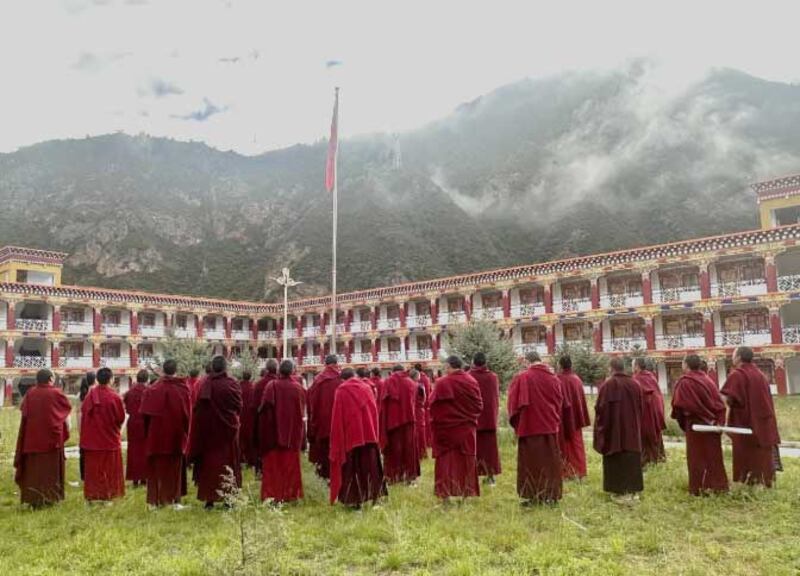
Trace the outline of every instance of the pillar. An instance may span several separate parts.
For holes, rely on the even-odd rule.
[[[405,337],[401,339],[401,361],[407,361],[408,356],[407,356],[409,348],[409,336],[405,336]]]
[[[775,368],[774,375],[778,395],[783,396],[787,395],[788,391],[785,366],[783,358],[776,358],[774,361]]]
[[[302,337],[303,335],[303,327],[304,317],[302,314],[298,314],[300,315],[295,316],[296,322],[296,332],[298,337]]]
[[[549,355],[555,354],[556,348],[555,329],[554,325],[546,325],[546,333],[545,338],[547,349]]]
[[[469,322],[471,319],[472,315],[473,293],[469,293],[464,295],[463,300],[463,307],[465,315],[465,319]]]
[[[502,289],[502,304],[503,318],[510,318],[511,314],[510,310],[511,306],[510,289]]]
[[[711,289],[709,267],[709,262],[701,262],[699,265],[699,280],[701,296],[703,300],[711,298]]]
[[[53,313],[52,330],[55,332],[61,332],[61,305],[54,305],[53,309]]]
[[[593,324],[593,340],[594,348],[595,352],[599,353],[603,353],[603,340],[602,321],[595,321]]]
[[[433,335],[431,339],[431,346],[432,360],[437,362],[439,358],[440,336],[439,332],[438,334]]]
[[[283,360],[284,358],[284,354],[283,345],[282,341],[280,341],[277,346],[277,358],[279,362]]]
[[[101,359],[100,352],[100,348],[98,343],[92,343],[92,364],[95,369],[99,368]]]
[[[408,302],[402,302],[399,307],[399,314],[400,324],[401,328],[406,328],[406,324],[408,307]]]
[[[374,337],[371,341],[371,349],[372,359],[373,363],[378,361],[379,344],[379,339],[375,338]]]
[[[352,355],[354,351],[354,340],[350,340],[345,344],[345,348],[346,362],[350,363],[352,359]]]
[[[7,301],[7,330],[15,330],[16,326],[15,309],[15,302],[11,301]]]
[[[431,298],[430,305],[431,325],[438,325],[438,305],[439,297]]]
[[[590,287],[591,305],[592,309],[600,309],[600,296],[599,281],[599,277],[593,275],[590,279]]]
[[[782,329],[782,324],[780,316],[780,308],[776,306],[771,308],[770,306],[769,313],[771,340],[771,344],[783,344]]]
[[[282,317],[278,319],[277,324],[276,336],[282,339],[284,327],[284,321]]]
[[[13,398],[13,379],[9,378],[4,379],[4,406],[8,407],[12,406]]]
[[[196,335],[198,338],[202,338],[204,333],[204,320],[203,316],[199,314],[195,316],[196,331]]]
[[[60,358],[60,352],[59,343],[56,341],[51,341],[51,367],[55,369],[59,368]]]
[[[648,351],[652,351],[656,350],[656,345],[655,330],[654,319],[651,317],[645,317],[645,330],[646,348]]]
[[[351,328],[353,313],[352,309],[347,309],[344,314],[344,325],[345,333],[351,333]]]
[[[767,290],[770,293],[778,292],[778,285],[777,270],[775,260],[775,256],[771,254],[767,254],[765,257],[765,275]]]
[[[327,312],[323,312],[320,316],[320,322],[319,326],[320,334],[325,335],[326,333],[326,329],[328,322],[329,315]]]
[[[14,364],[14,339],[10,339],[6,341],[5,360],[5,364],[6,368],[11,368]]]
[[[172,316],[173,316],[172,312],[168,311],[164,312],[164,319],[165,329],[170,329],[173,325],[174,324]]]
[[[379,306],[370,307],[370,321],[372,330],[377,330],[377,327],[379,318],[380,310]]]
[[[100,334],[102,330],[102,314],[100,309],[94,308],[93,311],[93,332],[96,334]]]
[[[553,284],[549,282],[544,285],[544,299],[545,313],[549,314],[553,314]]]
[[[139,356],[138,345],[131,345],[130,350],[130,367],[136,369],[139,365]]]
[[[257,341],[259,336],[258,322],[258,318],[251,318],[250,320],[251,334],[252,340]]]
[[[705,345],[707,348],[711,348],[715,347],[715,332],[712,312],[707,311],[703,313],[703,327],[704,331]]]
[[[139,335],[139,321],[138,312],[134,310],[130,310],[130,325],[131,335]]]
[[[224,335],[226,339],[231,339],[232,323],[232,317],[223,317]]]
[[[647,270],[642,272],[642,286],[643,304],[647,305],[652,304],[652,286],[651,271]]]

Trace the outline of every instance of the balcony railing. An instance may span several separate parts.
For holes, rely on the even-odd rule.
[[[92,334],[94,329],[93,322],[67,321],[62,321],[61,330],[66,333],[77,334]]]
[[[579,298],[577,299],[566,299],[556,300],[554,303],[554,310],[562,312],[567,312],[586,311],[591,310],[591,300],[588,298]]]
[[[545,314],[545,307],[543,303],[528,303],[511,306],[511,316],[514,318],[521,318],[533,316],[537,316]]]
[[[377,324],[378,330],[393,330],[401,327],[401,323],[399,318],[380,318]]]
[[[745,280],[740,281],[719,283],[712,286],[712,293],[720,297],[746,296],[766,294],[767,290],[766,280],[760,277],[759,279]]]
[[[366,320],[367,321],[356,321],[352,322],[351,328],[351,332],[356,333],[365,333],[371,331],[372,326],[370,321]]]
[[[433,360],[433,353],[431,349],[418,349],[416,350],[411,350],[407,351],[407,357],[408,361],[418,361]]]
[[[647,346],[645,338],[613,338],[605,342],[603,348],[605,352],[629,352],[633,350],[645,350]]]
[[[359,363],[368,363],[372,362],[372,354],[368,352],[366,353],[356,353],[352,354],[352,362]]]
[[[640,292],[639,294],[608,294],[601,297],[600,301],[601,307],[606,308],[633,307],[636,306],[640,306],[644,304],[643,296]]]
[[[156,357],[140,356],[138,360],[138,367],[141,369],[145,369],[151,367],[157,367],[158,363]]]
[[[501,307],[485,308],[479,308],[481,307],[475,309],[473,313],[475,317],[479,319],[494,320],[498,320],[503,319],[503,310]]]
[[[258,338],[261,340],[270,339],[274,339],[278,337],[277,331],[275,330],[270,330],[266,331],[259,331],[258,334]]]
[[[251,336],[251,332],[247,330],[232,330],[231,335],[232,339],[237,340],[243,341],[250,340]]]
[[[402,351],[386,351],[384,352],[379,352],[378,357],[379,362],[404,361],[404,355]]]
[[[176,338],[195,338],[197,334],[195,328],[185,328],[175,327],[173,333]]]
[[[46,368],[50,367],[51,359],[47,356],[29,356],[17,355],[14,359],[14,368]]]
[[[46,332],[51,330],[51,323],[49,319],[16,319],[16,329],[21,331],[42,332]]]
[[[338,335],[347,333],[346,332],[345,325],[342,323],[336,325],[336,334]],[[331,324],[326,325],[326,335],[332,335],[332,328],[333,328]]]
[[[315,326],[303,326],[303,337],[315,337],[321,334],[321,330],[319,326]]]
[[[121,323],[108,323],[104,322],[102,325],[102,332],[107,335],[116,336],[125,336],[130,335],[130,325]]]
[[[790,275],[788,276],[782,276],[778,278],[778,290],[783,292],[792,291],[796,291],[800,290],[800,275]]]
[[[515,353],[519,356],[525,356],[529,352],[537,352],[542,355],[547,354],[547,347],[545,343],[526,343],[522,344],[518,344],[514,346]]]
[[[800,325],[792,325],[790,326],[785,326],[782,331],[783,335],[783,339],[784,343],[789,344],[800,344]]]
[[[346,354],[337,354],[336,357],[337,357],[337,361],[339,364],[343,364],[347,363],[347,358]]]
[[[680,335],[670,335],[658,337],[656,340],[656,347],[661,350],[666,349],[692,349],[705,347],[705,339],[703,334],[682,334]]]
[[[743,345],[752,346],[757,346],[770,344],[771,340],[771,336],[769,330],[749,330],[738,332],[721,332],[719,345],[724,346],[739,346]]]
[[[148,337],[161,337],[165,336],[165,327],[162,325],[158,325],[154,326],[139,326],[140,335]]]
[[[59,357],[59,367],[69,369],[88,369],[93,367],[93,358],[90,356],[74,356],[70,357]]]
[[[466,321],[466,314],[462,311],[457,312],[445,312],[441,314],[439,320],[440,324],[451,324],[462,323]]]
[[[432,318],[428,315],[415,315],[407,317],[407,328],[417,328],[428,327],[432,325]]]
[[[204,329],[204,337],[208,339],[224,339],[225,335],[224,330],[215,328],[213,329]]]
[[[687,302],[697,301],[701,299],[701,292],[699,286],[692,286],[688,287],[664,288],[654,291],[653,295],[655,303],[664,303]]]
[[[115,368],[120,369],[127,368],[131,367],[130,356],[121,356],[119,357],[101,357],[100,362],[101,367],[105,367],[115,369]]]

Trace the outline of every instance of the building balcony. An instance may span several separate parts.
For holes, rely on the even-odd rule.
[[[405,361],[405,354],[401,351],[388,351],[384,352],[378,352],[378,362],[401,362]]]
[[[73,356],[71,357],[63,357],[59,358],[59,368],[72,369],[91,369],[93,366],[93,358],[90,356]]]
[[[128,324],[102,323],[102,331],[105,335],[112,336],[127,336],[131,334],[130,325]]]
[[[140,326],[139,331],[141,336],[150,337],[161,337],[165,336],[165,327],[162,325],[158,325],[156,326]]]
[[[712,294],[722,298],[740,296],[749,296],[767,294],[767,289],[766,280],[762,278],[757,279],[720,283],[712,285]]]
[[[658,337],[656,340],[656,346],[659,350],[682,349],[688,349],[705,348],[705,339],[703,334],[682,334],[680,335],[673,335]]]
[[[473,310],[473,315],[476,319],[493,320],[500,320],[504,317],[503,313],[503,309],[499,307],[489,308],[484,308],[480,307]]]
[[[800,325],[791,325],[783,327],[782,331],[783,337],[783,342],[787,344],[800,344]]]
[[[49,368],[51,364],[50,356],[27,356],[17,355],[14,359],[14,368],[32,369]]]
[[[441,314],[439,319],[439,323],[444,325],[453,324],[464,323],[466,320],[466,314],[462,311],[457,312],[445,312]]]
[[[131,367],[130,356],[121,356],[119,357],[101,357],[100,362],[101,367],[105,367],[113,369],[125,369]]]
[[[260,331],[258,332],[258,336],[259,340],[261,340],[274,339],[278,337],[278,334],[276,330],[270,330],[266,331]]]
[[[52,327],[51,321],[48,319],[20,319],[15,320],[17,330],[27,332],[47,332],[51,331]]]
[[[630,307],[641,306],[644,302],[643,295],[641,294],[608,294],[601,297],[600,304],[602,308],[609,308]]]
[[[336,335],[345,334],[346,330],[345,325],[340,323],[336,325]],[[329,324],[329,325],[326,326],[326,335],[330,336],[333,332],[333,326]]]
[[[407,316],[407,328],[421,328],[428,327],[432,325],[432,318],[428,315],[416,315],[412,316]]]
[[[511,316],[514,318],[522,318],[542,315],[546,313],[545,307],[543,303],[529,303],[516,305],[511,307]]]
[[[554,301],[554,310],[558,312],[572,312],[587,311],[591,310],[591,300],[588,298],[580,298],[576,299],[563,299]]]
[[[352,322],[351,327],[351,333],[366,333],[371,331],[372,327],[371,322],[367,320],[368,321],[356,321]]]
[[[368,352],[366,353],[356,353],[352,354],[351,358],[352,362],[359,363],[372,363],[372,354]]]
[[[302,336],[307,337],[314,337],[319,336],[322,332],[319,326],[304,326],[303,329]]]
[[[433,351],[430,349],[418,349],[416,350],[411,350],[407,351],[407,361],[427,361],[433,359]]]
[[[401,323],[399,318],[383,318],[378,320],[377,326],[378,330],[392,330],[397,329],[401,327]]]
[[[138,362],[138,367],[141,369],[145,369],[158,366],[158,360],[154,357],[150,357],[146,356],[142,357],[140,355]]]
[[[699,286],[691,286],[689,287],[663,288],[653,292],[653,301],[657,303],[665,303],[690,302],[697,301],[702,299],[701,291]]]
[[[94,327],[92,322],[62,321],[61,326],[62,333],[77,334],[89,335],[93,333]]]
[[[542,355],[547,355],[547,347],[545,343],[525,343],[523,344],[518,344],[514,346],[514,350],[517,356],[524,357],[527,353],[532,352],[536,352]]]
[[[250,340],[251,336],[251,332],[247,330],[233,330],[231,333],[231,337],[233,340],[246,341]]]
[[[0,329],[5,330],[6,330],[8,325],[7,322],[7,316],[4,310],[0,315]]]
[[[800,275],[790,275],[788,276],[782,276],[778,278],[778,290],[784,292],[800,291]],[[0,325],[2,325],[1,321]]]
[[[340,365],[344,364],[348,363],[346,354],[338,354],[336,355],[337,359],[337,361]]]
[[[733,346],[759,346],[771,344],[771,333],[767,330],[750,330],[738,332],[720,332],[717,344],[724,347]]]
[[[220,340],[225,339],[225,334],[224,330],[220,329],[205,329],[204,332],[204,337],[208,339]]]
[[[184,339],[192,338],[196,338],[196,331],[194,328],[182,327],[176,327],[173,331],[174,337]]]
[[[646,350],[647,346],[645,338],[613,338],[607,341],[604,341],[603,346],[604,352],[629,352],[633,350]]]

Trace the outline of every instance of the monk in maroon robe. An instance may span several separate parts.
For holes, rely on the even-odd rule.
[[[530,366],[514,378],[509,388],[508,399],[509,420],[518,438],[517,493],[524,503],[554,503],[562,498],[562,466],[558,436],[562,413],[563,395],[560,380],[547,364],[542,363],[538,352],[532,351],[525,356]]]
[[[415,406],[417,391],[417,386],[400,365],[395,365],[392,373],[384,382],[381,400],[380,417],[380,443],[384,458],[384,473],[388,483],[406,482],[411,484],[420,474],[419,458],[417,452],[415,414]]]
[[[194,368],[189,371],[189,375],[185,382],[190,392],[190,400],[192,407],[197,399],[201,382],[199,375],[199,369]]]
[[[64,443],[69,439],[69,417],[71,410],[70,402],[61,390],[53,386],[53,375],[50,370],[42,369],[36,374],[36,385],[28,390],[22,401],[21,416],[14,463],[16,469],[15,480],[20,488],[20,499],[23,504],[28,504],[35,508],[51,504],[64,499],[65,471]]]
[[[370,376],[370,372],[368,368],[362,366],[355,369],[355,377],[357,378],[369,386],[377,403],[380,397],[380,387],[377,382],[373,381]]]
[[[80,446],[84,450],[85,468],[84,497],[89,501],[105,501],[124,496],[125,490],[121,443],[121,428],[125,418],[125,411],[121,397],[110,386],[113,379],[113,374],[110,368],[102,368],[97,371],[97,385],[92,388],[81,406],[82,416]]]
[[[336,388],[341,384],[337,355],[328,355],[325,359],[325,368],[314,380],[308,391],[307,399],[308,421],[309,460],[315,467],[316,472],[321,478],[330,479],[329,450],[329,442],[331,423],[331,415]]]
[[[572,361],[570,355],[564,355],[559,358],[560,372],[558,376],[561,383],[564,399],[559,437],[559,444],[562,461],[562,477],[566,479],[582,478],[586,476],[587,472],[586,456],[582,429],[591,425],[583,384],[579,376],[572,371]]]
[[[236,485],[241,486],[240,450],[239,445],[240,416],[242,406],[241,391],[237,381],[227,376],[227,360],[222,356],[215,356],[212,360],[211,373],[203,382],[192,416],[188,460],[194,467],[194,477],[198,487],[197,499],[205,503],[207,509],[213,508],[214,503],[223,499],[221,492],[226,478],[230,479],[231,472]]]
[[[336,390],[332,415],[332,424],[330,442],[331,479],[329,497],[331,505],[337,500],[347,506],[357,508],[367,501],[375,502],[381,497],[387,495],[387,491],[380,456],[379,443],[379,425],[377,404],[371,388],[364,379],[356,377],[352,368],[347,368],[342,371],[343,382]]]
[[[734,427],[752,428],[753,435],[731,434],[733,453],[733,481],[751,484],[762,484],[767,487],[771,487],[775,477],[774,450],[780,443],[775,411],[768,381],[764,375],[753,363],[753,350],[747,347],[740,347],[734,352],[733,359],[734,368],[728,377],[721,391],[729,406],[728,425]]]
[[[424,414],[426,440],[425,445],[426,449],[423,458],[427,458],[427,449],[432,446],[432,429],[430,417],[429,403],[432,391],[432,386],[430,377],[423,368],[422,364],[418,363],[414,367],[420,374],[420,381],[425,389],[426,402]]]
[[[251,379],[253,374],[245,370],[239,383],[242,394],[242,408],[240,434],[240,447],[242,455],[242,463],[255,468],[257,460],[261,457],[256,452],[254,442],[255,438],[255,434],[254,430],[256,425],[258,409],[260,404],[260,399],[256,403],[255,392],[255,386]]]
[[[689,478],[689,490],[691,494],[698,495],[708,492],[727,492],[729,485],[723,459],[723,453],[720,433],[697,432],[692,429],[693,424],[714,425],[721,425],[725,423],[726,411],[724,402],[717,386],[701,368],[701,358],[695,354],[689,354],[684,360],[684,373],[675,385],[672,397],[672,410],[671,417],[676,420],[685,434],[686,444],[686,454]]]
[[[141,411],[146,430],[146,438],[145,443],[148,468],[147,487],[147,503],[152,506],[179,505],[184,492],[185,470],[185,455],[191,421],[191,390],[183,379],[176,376],[177,362],[170,358],[163,363],[163,375],[146,391],[142,400]]]
[[[123,396],[123,402],[128,418],[126,427],[127,451],[126,480],[132,481],[134,486],[143,485],[147,479],[147,461],[145,441],[146,437],[143,417],[140,412],[141,403],[149,380],[149,373],[145,370],[140,370],[136,376],[136,382]]]
[[[666,461],[666,456],[662,434],[666,427],[664,401],[662,393],[658,384],[658,378],[653,372],[647,369],[648,361],[642,357],[636,357],[633,364],[634,380],[641,387],[643,399],[641,427],[642,439],[642,464],[646,465]]]
[[[414,382],[417,388],[415,399],[415,437],[417,453],[417,457],[419,461],[427,458],[426,432],[427,424],[425,419],[427,400],[427,396],[424,386],[420,380],[420,372],[415,369],[408,371],[409,376]]]
[[[381,376],[381,372],[379,368],[376,367],[371,370],[370,383],[371,381],[372,386],[376,393],[376,401],[378,405],[378,410],[380,410],[380,399],[382,392],[384,380]]]
[[[293,376],[294,366],[292,361],[287,359],[281,362],[278,377],[269,381],[264,390],[259,410],[258,426],[260,431],[258,437],[258,448],[261,455],[262,478],[261,483],[261,500],[271,499],[277,502],[288,502],[303,499],[303,490],[301,468],[301,453],[305,445],[305,428],[303,419],[305,412],[305,390]]]
[[[254,385],[254,390],[253,394],[257,412],[260,410],[264,390],[269,382],[277,378],[278,368],[278,364],[275,359],[271,358],[266,361],[265,367],[261,372],[259,380]],[[257,456],[255,467],[257,478],[261,471],[261,453],[259,447],[259,439],[260,429],[257,415],[253,431],[253,442]]]
[[[595,409],[594,438],[594,449],[603,456],[603,490],[616,495],[629,495],[643,491],[643,480],[641,458],[641,427],[642,395],[641,388],[624,370],[624,359],[615,356],[609,362],[611,375],[599,388]]]
[[[473,358],[473,366],[469,373],[479,384],[483,406],[478,422],[477,433],[477,463],[479,476],[485,476],[487,484],[495,485],[494,476],[501,473],[501,467],[497,436],[497,430],[499,403],[499,382],[496,374],[486,367],[486,355],[482,352],[477,352]]]
[[[476,445],[477,423],[482,410],[480,389],[475,379],[463,371],[461,358],[450,356],[446,361],[447,375],[438,379],[429,401],[433,430],[433,456],[436,460],[435,465],[435,493],[439,498],[479,496],[480,492],[477,472]]]

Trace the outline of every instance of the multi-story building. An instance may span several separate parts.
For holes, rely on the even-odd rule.
[[[762,229],[366,290],[338,295],[336,352],[343,363],[388,366],[420,362],[433,367],[439,365],[443,334],[453,326],[477,318],[492,320],[511,339],[520,357],[531,348],[549,356],[563,343],[588,342],[599,352],[622,355],[638,348],[656,361],[661,385],[667,390],[680,374],[681,358],[689,351],[699,351],[709,362],[713,377],[722,382],[728,370],[730,353],[738,344],[752,346],[777,395],[800,392],[800,175],[755,184]],[[283,326],[283,304],[232,301],[65,285],[60,282],[63,253],[10,247],[0,249],[0,352],[0,376],[6,380],[6,394],[30,380],[37,369],[47,367],[71,381],[91,368],[112,367],[124,388],[132,375],[158,355],[166,334],[208,342],[217,353],[235,354],[246,349],[256,350],[260,358],[292,357],[306,378],[317,372],[330,348],[330,296],[297,300],[288,304],[289,322]],[[282,350],[283,330],[289,331],[289,350]]]

